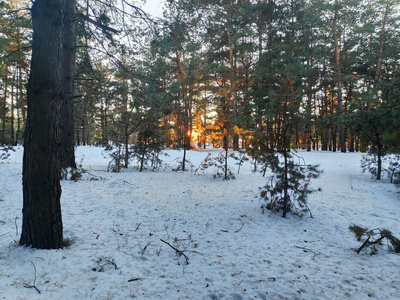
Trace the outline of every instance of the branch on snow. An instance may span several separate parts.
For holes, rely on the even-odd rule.
[[[180,250],[176,248],[167,242],[162,239],[160,239],[161,241],[169,246],[173,249],[180,255],[182,255],[185,259],[186,261],[186,265],[190,264],[189,263],[189,259],[187,255],[186,255]]]

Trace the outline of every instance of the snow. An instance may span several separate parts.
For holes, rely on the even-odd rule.
[[[7,299],[277,299],[400,299],[400,259],[398,255],[386,252],[384,247],[375,255],[354,252],[361,245],[348,229],[349,225],[356,224],[373,228],[387,228],[399,237],[400,200],[398,190],[385,179],[379,183],[360,171],[360,153],[298,152],[309,163],[318,163],[324,171],[321,177],[313,181],[313,187],[323,189],[309,196],[309,205],[314,218],[289,215],[286,220],[275,214],[261,214],[259,189],[268,180],[259,173],[253,173],[251,162],[246,162],[235,180],[225,181],[213,178],[212,174],[193,175],[194,171],[174,172],[170,166],[157,172],[147,171],[141,173],[132,167],[118,174],[105,172],[109,160],[101,147],[78,147],[76,152],[77,160],[88,172],[78,182],[62,180],[62,205],[64,236],[72,245],[62,250],[41,250],[18,246],[21,224],[22,195],[21,164],[23,150],[20,146],[7,160],[0,163],[0,299]],[[216,150],[188,151],[189,158],[195,167],[211,152],[217,156]],[[183,157],[183,152],[168,150],[166,160],[173,165],[175,157]],[[160,239],[186,254],[189,263],[171,247]],[[23,285],[35,286],[42,294],[33,288],[27,288]],[[231,160],[231,166],[237,168]]]

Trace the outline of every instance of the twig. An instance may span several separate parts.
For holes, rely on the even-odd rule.
[[[122,184],[131,186],[135,186],[136,188],[136,186],[132,184],[125,180],[117,180],[113,182],[110,185],[110,187],[113,187],[118,184]]]
[[[5,233],[1,235],[0,236],[1,237],[2,237],[8,234],[10,232],[6,232],[8,233]]]
[[[103,180],[103,177],[95,175],[87,170],[85,170],[84,173],[86,173],[90,175],[91,176],[90,181],[97,180]],[[103,170],[94,170],[99,172],[101,171],[105,171]]]
[[[15,217],[15,220],[14,220],[16,228],[16,236],[18,236],[18,226],[16,221],[18,218],[19,217]]]
[[[136,227],[135,232],[137,231],[142,223],[141,221]]]
[[[150,244],[150,242],[148,243],[147,244],[142,250],[141,255],[145,255],[144,254],[147,248]]]
[[[303,247],[295,246],[293,246],[299,249],[301,249],[305,251],[309,251],[313,253],[314,253],[315,256],[321,254],[320,252],[316,252],[311,249]]]
[[[244,226],[244,222],[242,220],[242,225],[241,226],[238,230],[234,231],[236,233],[240,231],[243,227]]]
[[[34,278],[33,285],[30,285],[25,282],[26,281],[21,278],[22,279],[20,279],[22,283],[23,283],[25,288],[33,288],[40,294],[41,294],[40,290],[35,286],[36,284],[36,268],[35,264],[31,261],[28,261],[33,265],[34,269]]]
[[[183,256],[184,256],[184,257],[186,261],[186,265],[189,264],[189,258],[180,250],[176,248],[167,242],[162,239],[160,239],[161,241],[169,246],[173,249],[179,254]]]
[[[357,251],[357,254],[359,254],[364,247],[369,243],[370,237],[368,237],[360,247]]]

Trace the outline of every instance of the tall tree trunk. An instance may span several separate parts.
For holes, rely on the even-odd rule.
[[[377,164],[378,165],[377,168],[377,180],[379,180],[381,179],[382,167],[382,145],[380,144],[378,144],[378,148],[377,159],[378,159]]]
[[[337,24],[339,16],[338,17],[339,12],[338,11],[340,6],[338,6],[338,0],[335,0],[335,14],[333,22],[334,39],[335,51],[335,67],[336,75],[337,95],[338,107],[337,114],[339,121],[339,146],[342,152],[346,152],[345,135],[344,124],[342,119],[343,115],[343,107],[342,84],[342,76],[341,71],[340,52],[339,41],[340,35],[339,30]],[[334,151],[336,151],[336,144],[334,147]]]
[[[289,182],[288,169],[288,163],[289,165],[288,158],[288,152],[289,150],[284,147],[283,153],[284,155],[284,193],[283,206],[283,210],[282,217],[285,218],[286,218],[288,209],[289,199],[289,185],[288,180]],[[286,144],[286,140],[284,143]]]
[[[15,78],[15,74],[14,74],[11,81],[11,96],[10,115],[10,135],[11,139],[10,144],[14,144],[15,135],[14,122],[15,122],[14,117],[14,106],[15,108],[14,101],[14,88]]]
[[[236,77],[236,63],[234,55],[234,48],[231,36],[231,31],[229,27],[228,30],[228,34],[229,52],[230,74],[230,83],[229,98],[233,99],[233,126],[237,126],[238,122],[238,102],[237,98]],[[239,150],[239,137],[238,133],[234,132],[233,135],[233,139],[232,146],[233,150]]]
[[[22,76],[23,78],[22,67],[20,63],[19,66],[19,84],[18,82],[19,88],[19,94],[20,98],[19,102],[21,107],[22,121],[23,126],[25,125],[26,121],[26,106],[23,90],[23,83]]]
[[[311,94],[312,85],[310,75],[309,75],[307,79],[307,97],[306,116],[306,131],[305,129],[307,147],[307,151],[311,151],[311,128],[312,108],[312,92]]]
[[[75,12],[76,0],[64,0],[64,6],[63,8],[65,12],[63,23],[62,48],[62,91],[62,101],[60,127],[61,137],[59,145],[59,163],[61,168],[67,167],[76,168],[74,148],[74,134],[73,99],[74,85],[73,85],[75,70]]]
[[[2,127],[0,144],[4,145],[5,143],[6,145],[5,136],[6,124],[6,120],[7,100],[8,81],[7,74],[6,77],[4,79],[4,83],[5,87],[4,88],[4,99],[2,106]]]
[[[20,110],[17,107],[17,125],[15,137],[14,144],[14,146],[17,146],[18,144],[20,132],[21,124]],[[15,99],[19,99],[19,92],[17,92],[17,98]]]
[[[182,98],[184,106],[184,111],[183,115],[184,119],[183,145],[184,151],[184,155],[182,165],[182,171],[186,171],[186,151],[190,149],[191,145],[189,133],[189,105],[188,100],[186,96],[186,88],[184,83],[182,82],[183,78],[183,73],[180,64],[180,60],[179,53],[180,52],[176,51],[176,63],[178,75],[178,81],[180,84]]]
[[[32,7],[33,35],[31,69],[28,85],[28,113],[24,139],[23,176],[23,215],[20,245],[30,246],[43,249],[55,249],[63,247],[63,234],[60,199],[61,195],[60,176],[57,156],[59,140],[59,134],[60,112],[62,104],[61,96],[63,91],[61,84],[62,72],[62,43],[64,12],[64,2],[69,0],[52,1],[48,0],[36,0]]]

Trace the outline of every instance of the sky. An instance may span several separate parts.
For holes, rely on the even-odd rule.
[[[156,17],[161,17],[162,15],[163,6],[166,1],[164,0],[146,0],[146,4],[143,6],[143,10],[148,13]]]

